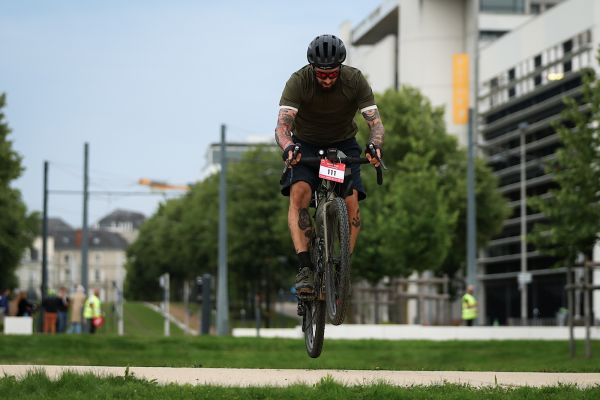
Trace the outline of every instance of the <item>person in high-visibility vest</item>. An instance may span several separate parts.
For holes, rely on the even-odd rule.
[[[96,330],[96,326],[94,323],[94,319],[101,318],[102,314],[101,309],[101,302],[99,298],[99,289],[95,288],[90,294],[86,300],[84,306],[83,315],[86,320],[90,334],[94,334]]]
[[[467,290],[462,299],[462,318],[466,326],[473,326],[474,321],[477,317],[477,301],[473,295],[474,291],[474,285],[468,285]]]

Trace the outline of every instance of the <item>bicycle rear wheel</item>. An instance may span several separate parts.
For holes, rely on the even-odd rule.
[[[332,324],[339,325],[344,321],[345,315],[349,304],[350,282],[350,236],[348,219],[346,206],[344,200],[340,198],[335,198],[327,207],[327,238],[328,256],[325,263],[326,279],[326,292],[327,314]]]
[[[303,302],[304,309],[303,324],[302,328],[304,332],[306,350],[309,356],[316,359],[321,353],[324,340],[325,316],[325,302],[315,299],[315,300]]]

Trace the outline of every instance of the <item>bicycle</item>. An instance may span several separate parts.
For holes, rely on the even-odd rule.
[[[302,318],[302,330],[304,334],[306,351],[310,357],[317,358],[321,354],[324,338],[325,318],[326,314],[332,324],[337,325],[343,323],[349,303],[350,284],[350,228],[342,185],[343,181],[351,176],[351,169],[345,167],[354,164],[366,164],[370,163],[366,158],[346,156],[342,151],[334,148],[318,151],[318,157],[302,157],[298,164],[319,166],[320,185],[312,194],[312,205],[315,209],[313,217],[315,228],[309,244],[309,250],[314,268],[314,280],[315,294],[313,298],[306,300],[298,299],[298,313]],[[377,169],[377,182],[380,186],[383,181],[382,168],[386,167],[376,154],[374,146],[370,144],[369,153],[380,161],[381,165]],[[299,147],[295,147],[293,158],[297,155]],[[287,162],[282,181],[289,166]]]

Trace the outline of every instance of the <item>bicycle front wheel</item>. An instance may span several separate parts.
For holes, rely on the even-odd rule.
[[[349,304],[350,282],[350,236],[348,219],[346,206],[344,200],[340,198],[335,198],[331,203],[327,205],[327,216],[326,220],[327,228],[327,257],[325,265],[326,277],[326,292],[327,314],[332,324],[339,325],[344,321],[345,315]]]
[[[315,299],[315,300],[303,302],[304,311],[303,324],[303,329],[304,333],[306,350],[309,356],[316,359],[321,353],[324,340],[325,316],[325,302]]]

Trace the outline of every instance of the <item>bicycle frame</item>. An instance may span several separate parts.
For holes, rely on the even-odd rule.
[[[327,180],[323,179],[318,189],[314,192],[313,196],[316,208],[314,218],[316,227],[323,226],[323,237],[316,233],[315,234],[316,243],[312,244],[318,246],[315,250],[318,257],[315,264],[315,275],[319,277],[319,284],[315,289],[317,290],[316,297],[320,300],[324,300],[325,290],[325,280],[322,278],[325,272],[325,267],[323,260],[329,259],[329,248],[327,226],[327,207],[335,197],[339,197],[335,190],[335,183]]]

